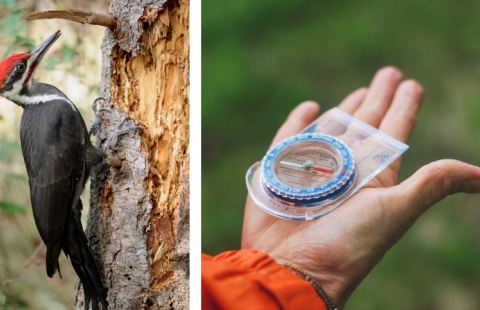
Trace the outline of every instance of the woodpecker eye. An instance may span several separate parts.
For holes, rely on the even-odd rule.
[[[24,64],[21,64],[17,65],[17,70],[20,71],[24,71],[25,69],[25,65]]]

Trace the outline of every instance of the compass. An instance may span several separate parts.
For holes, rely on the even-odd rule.
[[[254,163],[246,172],[246,183],[249,196],[256,205],[264,211],[279,218],[288,220],[303,221],[315,220],[332,212],[351,197],[400,156],[408,149],[407,145],[393,138],[337,108],[333,108],[327,111],[305,128],[303,132],[295,136],[283,140],[268,151],[261,161]]]
[[[331,136],[317,133],[305,133],[287,139],[281,142],[268,152],[262,162],[260,178],[265,191],[271,198],[290,205],[307,207],[331,203],[343,196],[353,186],[357,174],[354,158],[348,146],[340,140]]]

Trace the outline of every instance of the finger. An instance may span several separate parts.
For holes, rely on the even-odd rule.
[[[379,129],[383,132],[400,141],[407,142],[416,124],[418,113],[422,102],[424,91],[420,84],[413,80],[409,80],[401,83],[396,92],[391,106],[381,123]]]
[[[395,202],[390,205],[385,204],[386,214],[389,214],[391,219],[400,224],[407,222],[411,224],[427,209],[439,201],[450,195],[461,192],[468,193],[480,193],[480,168],[478,167],[454,160],[439,160],[423,167],[412,176],[400,184],[387,190],[388,201]]]
[[[346,97],[338,107],[345,112],[352,115],[360,106],[362,102],[363,102],[367,94],[368,90],[367,88],[362,88],[355,91]]]
[[[386,67],[377,72],[369,88],[369,90],[364,101],[354,114],[354,116],[360,120],[377,128],[391,104],[395,92],[403,77],[402,73],[398,69],[391,67]]]
[[[278,131],[272,143],[271,147],[275,145],[279,142],[289,137],[297,134],[309,124],[314,121],[317,115],[320,110],[320,106],[316,103],[311,101],[307,101],[297,106],[290,114],[285,122],[282,126]]]

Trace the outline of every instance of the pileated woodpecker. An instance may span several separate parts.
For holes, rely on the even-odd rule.
[[[85,295],[85,309],[88,309],[91,299],[93,310],[98,309],[98,301],[107,310],[106,293],[80,220],[82,208],[80,196],[93,166],[103,163],[105,156],[103,152],[92,145],[86,125],[76,106],[58,89],[51,85],[38,82],[33,79],[35,71],[46,52],[61,35],[59,30],[30,52],[11,56],[0,62],[0,94],[25,109],[21,121],[20,134],[22,151],[29,179],[30,195],[35,222],[41,237],[47,247],[46,268],[48,276],[53,277],[57,270],[61,276],[58,260],[61,248],[69,258],[83,286]],[[126,133],[125,129],[120,134]]]

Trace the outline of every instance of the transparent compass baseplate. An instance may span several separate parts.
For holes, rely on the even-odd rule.
[[[284,140],[269,150],[261,162],[257,162],[247,171],[246,180],[248,191],[255,203],[263,210],[279,218],[301,221],[314,220],[331,212],[342,204],[383,170],[408,149],[407,145],[381,132],[377,129],[336,108],[326,112],[311,124],[306,127],[300,134]]]

